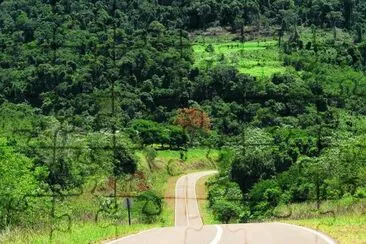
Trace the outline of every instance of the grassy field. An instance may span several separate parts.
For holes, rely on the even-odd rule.
[[[205,43],[195,43],[193,47],[195,60],[195,66],[206,69],[213,67],[220,64],[226,64],[237,68],[239,72],[252,75],[261,78],[269,77],[275,73],[285,72],[286,70],[279,55],[277,42],[273,40],[263,40],[259,41],[253,41],[242,43],[238,41],[218,42],[208,41]]]

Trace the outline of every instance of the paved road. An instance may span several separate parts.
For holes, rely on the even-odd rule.
[[[196,184],[199,179],[205,176],[217,173],[217,171],[204,171],[206,172],[201,172],[189,174],[179,178],[176,184],[175,197],[176,195],[175,202],[175,227],[183,227],[187,226],[196,227],[200,227],[203,225],[199,210],[198,205],[196,194]]]
[[[202,221],[200,215],[196,198],[195,187],[198,179],[207,175],[214,174],[216,171],[209,171],[190,174],[179,178],[176,184],[175,219],[175,227],[153,229],[113,241],[109,242],[111,244],[156,244],[176,244],[180,243],[195,244],[254,244],[333,244],[337,243],[325,235],[313,230],[293,225],[277,223],[241,224],[219,225],[202,225]]]

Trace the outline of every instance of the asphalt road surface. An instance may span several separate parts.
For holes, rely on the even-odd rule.
[[[236,224],[222,225],[203,225],[198,206],[195,188],[197,181],[202,177],[216,173],[215,171],[206,171],[204,172],[194,173],[183,176],[179,178],[176,184],[175,195],[175,227],[153,229],[119,239],[109,242],[111,244],[176,244],[180,243],[195,244],[286,244],[333,244],[337,242],[323,234],[307,228],[281,223]]]

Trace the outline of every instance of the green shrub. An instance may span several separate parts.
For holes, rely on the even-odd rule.
[[[212,207],[214,213],[217,220],[221,222],[221,223],[228,224],[230,221],[238,219],[240,215],[240,209],[238,205],[232,202],[224,200],[220,200],[216,202],[215,202],[213,206]]]

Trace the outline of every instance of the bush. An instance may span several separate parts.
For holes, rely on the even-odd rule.
[[[212,207],[214,213],[216,218],[222,223],[227,224],[232,220],[234,219],[238,219],[240,215],[240,209],[237,204],[224,200],[220,200],[216,202],[215,203]]]
[[[154,222],[160,215],[162,211],[162,199],[159,195],[152,191],[147,191],[138,196],[138,201],[143,202],[141,211],[142,215],[142,219],[144,222],[149,224]]]
[[[278,205],[281,201],[282,191],[277,181],[275,180],[264,180],[254,185],[248,195],[249,197],[249,201],[252,212],[257,212],[256,215],[264,215]]]
[[[237,154],[232,164],[231,173],[233,180],[239,184],[241,189],[244,193],[249,192],[253,185],[259,181],[263,179],[267,179],[275,173],[275,168],[273,159],[270,153],[257,149],[259,150],[254,150],[250,152],[247,152],[246,156],[244,156],[240,153]]]
[[[22,203],[22,197],[27,194],[31,194],[39,185],[36,179],[37,176],[35,172],[32,172],[32,163],[30,159],[20,154],[15,152],[13,148],[7,146],[7,140],[0,137],[0,209],[0,230],[10,224],[20,221],[15,213],[13,204]]]
[[[155,159],[157,155],[157,154],[156,150],[152,147],[149,146],[144,149],[144,154],[150,170],[151,172],[154,168],[155,170]]]
[[[180,148],[184,146],[188,142],[188,137],[182,127],[178,126],[161,124],[153,121],[147,120],[134,120],[130,125],[131,128],[136,131],[143,145],[161,144],[162,146],[167,145],[171,148]]]
[[[355,197],[360,198],[366,198],[366,187],[362,188],[357,189],[356,194],[355,192]]]

